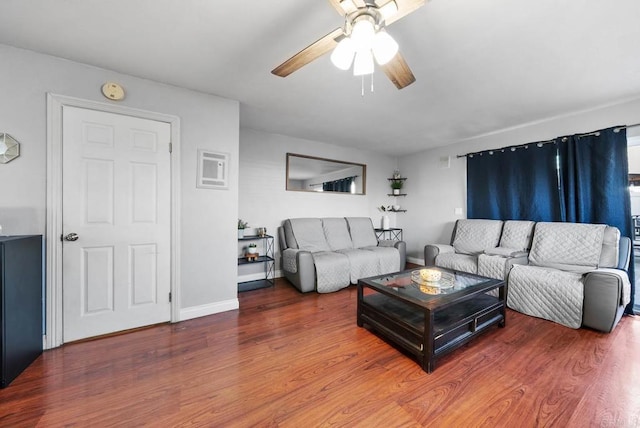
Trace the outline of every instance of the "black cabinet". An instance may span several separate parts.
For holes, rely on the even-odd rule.
[[[28,366],[42,353],[43,338],[42,261],[42,236],[9,236],[0,238],[0,383],[0,387],[6,387]]]

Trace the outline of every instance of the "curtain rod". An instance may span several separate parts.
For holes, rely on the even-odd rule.
[[[457,155],[456,158],[462,158],[475,155],[484,152],[488,152],[491,154],[498,151],[504,151],[507,149],[514,151],[520,148],[528,148],[529,145],[536,145],[537,147],[541,147],[546,144],[555,143],[556,139],[552,139],[552,140],[530,143],[512,146],[502,147],[503,148],[483,150],[476,152],[471,152],[461,155]]]
[[[623,129],[627,129],[636,127],[640,126],[640,123],[636,123],[638,124],[628,125],[622,126],[614,128],[614,132],[618,133],[619,131]]]
[[[529,144],[536,144],[539,148],[546,144],[553,143],[557,140],[555,139],[551,140],[535,143],[524,144],[520,145],[504,147],[503,148],[495,149],[484,150],[476,152],[471,152],[461,155],[457,155],[456,158],[462,158],[474,155],[483,152],[489,152],[500,151],[504,151],[505,149],[509,149],[514,152],[516,149],[528,147]],[[616,127],[612,130],[616,133],[620,132],[621,130],[626,129],[632,128],[640,126],[640,123],[636,123],[638,124],[627,125]],[[601,131],[596,131],[588,133],[582,134],[577,134],[578,137],[593,136],[591,135],[599,136]],[[563,137],[561,141],[566,141],[567,137]]]
[[[637,124],[620,126],[613,129],[614,134],[615,133],[619,133],[621,130],[635,127],[640,126],[640,123]],[[591,132],[582,134],[576,134],[577,138],[588,136],[599,136],[601,132],[602,131],[595,131]],[[566,141],[567,137],[563,137],[562,142]]]

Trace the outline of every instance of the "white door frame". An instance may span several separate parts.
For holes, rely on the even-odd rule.
[[[45,323],[44,349],[50,349],[63,344],[62,273],[62,205],[62,106],[71,106],[169,123],[171,127],[171,141],[172,147],[171,164],[171,268],[170,289],[172,298],[171,303],[171,322],[180,322],[180,119],[176,116],[158,113],[117,105],[47,93],[47,183],[46,236]]]

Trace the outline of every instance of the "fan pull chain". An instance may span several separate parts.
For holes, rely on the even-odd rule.
[[[365,93],[364,89],[365,83],[365,75],[362,75],[361,78],[361,96],[364,97]],[[370,92],[373,93],[374,93],[374,73],[371,73]]]

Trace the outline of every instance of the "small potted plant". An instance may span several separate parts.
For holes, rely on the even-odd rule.
[[[238,238],[243,238],[244,236],[244,229],[248,227],[248,223],[242,220],[243,219],[238,219]]]
[[[247,249],[247,253],[252,254],[257,254],[258,252],[257,244],[253,243],[249,244],[249,245]]]
[[[404,184],[404,180],[398,179],[394,179],[390,181],[390,187],[391,185],[393,195],[399,195],[402,188]]]

